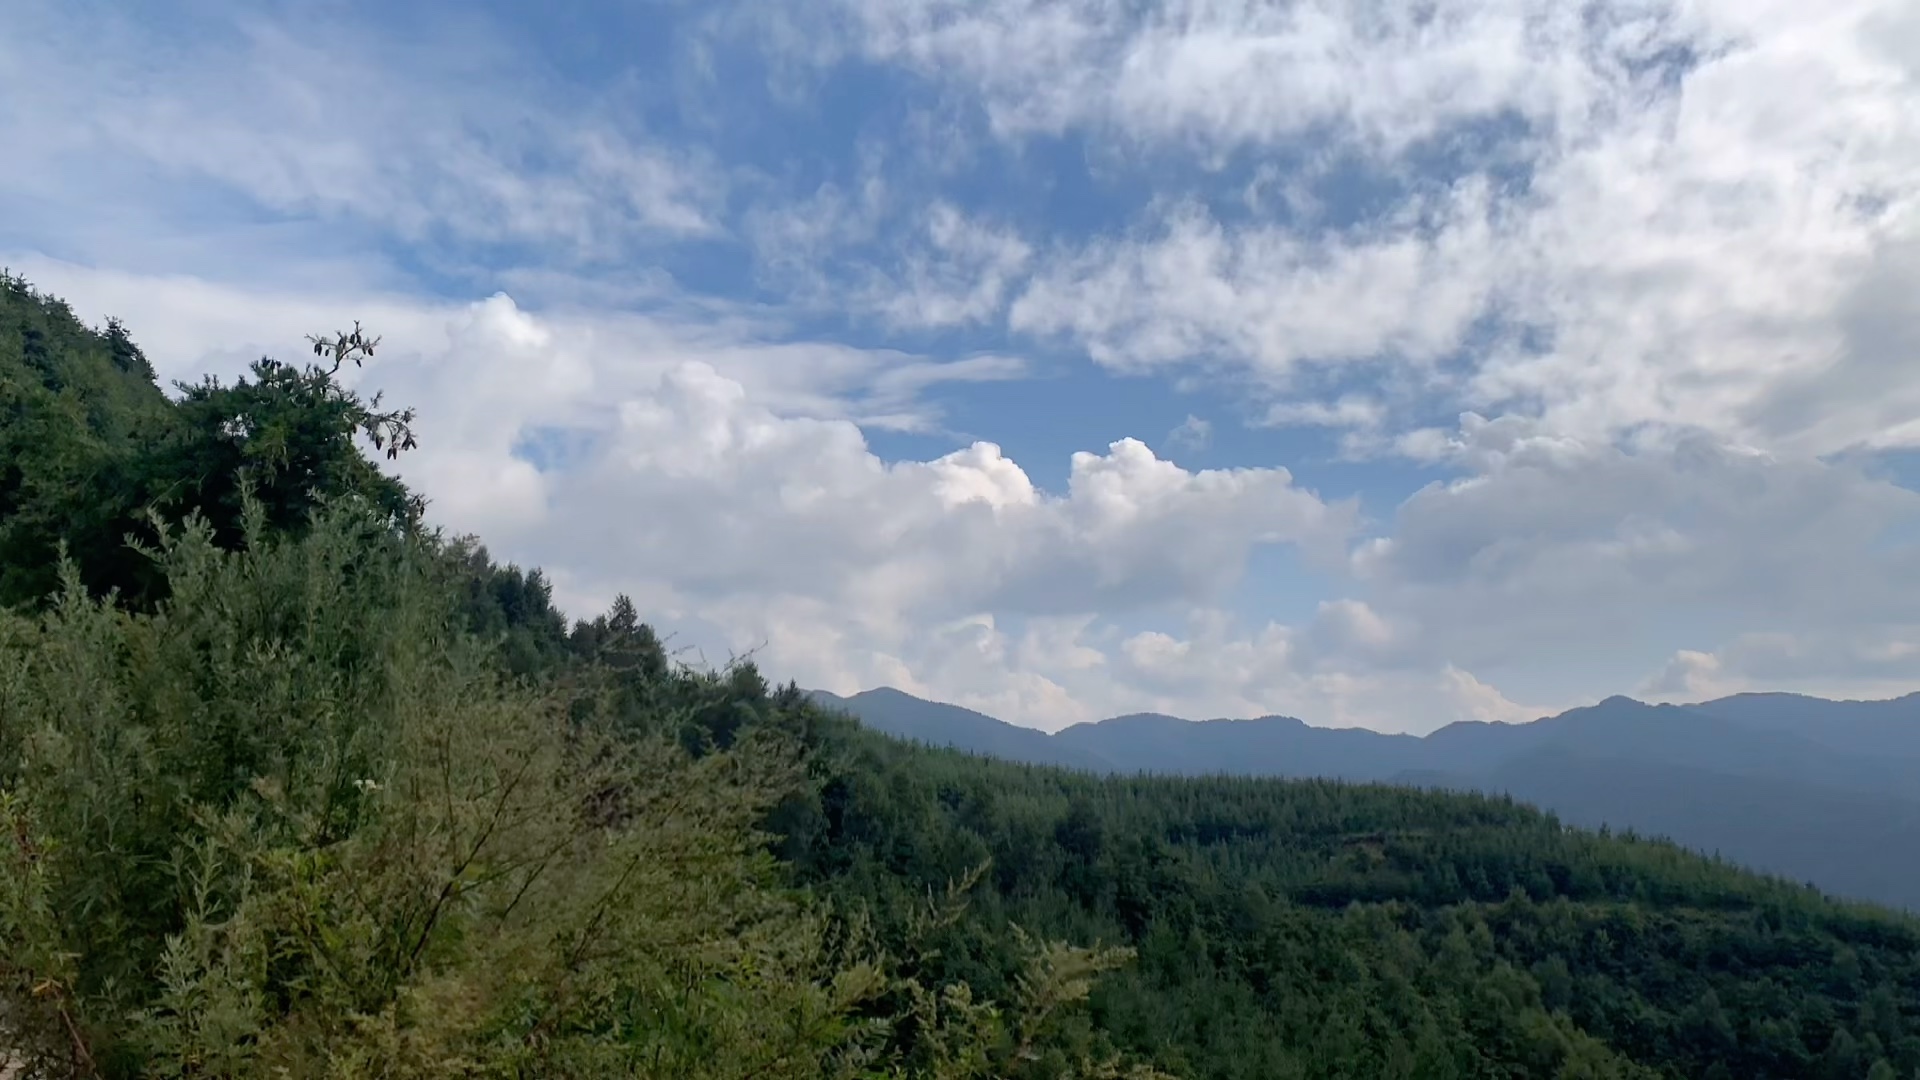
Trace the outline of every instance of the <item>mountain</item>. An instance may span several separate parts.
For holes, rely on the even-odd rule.
[[[1920,760],[1920,692],[1886,700],[1831,701],[1787,693],[1748,693],[1693,705],[1689,708],[1755,728],[1789,732],[1836,750],[1873,755],[1891,755]]]
[[[1005,759],[1119,773],[1319,778],[1510,794],[1583,825],[1635,830],[1855,898],[1920,910],[1920,865],[1888,853],[1920,850],[1920,694],[1887,701],[1833,701],[1787,694],[1748,694],[1690,705],[1650,705],[1620,696],[1526,724],[1454,723],[1423,737],[1315,727],[1291,717],[1194,721],[1158,714],[1133,714],[1070,727],[1051,736],[888,689],[829,701],[879,731]]]
[[[809,697],[820,706],[849,713],[871,728],[897,738],[934,747],[955,749],[1006,760],[1095,771],[1111,770],[1113,764],[1098,754],[1050,738],[1046,733],[1002,721],[962,707],[920,699],[895,689],[882,687],[843,698],[824,691],[807,691]]]
[[[1068,727],[1052,738],[1110,764],[1116,771],[1198,775],[1207,774],[1337,778],[1359,780],[1384,780],[1423,764],[1421,740],[1401,735],[1385,735],[1364,729],[1317,729],[1293,717],[1271,716],[1248,720],[1214,720],[1194,722],[1159,714],[1136,714]]]
[[[1551,810],[1571,825],[1629,827],[1642,834],[1675,838],[1697,851],[1714,854],[1754,870],[1814,884],[1830,893],[1920,910],[1920,897],[1910,853],[1920,835],[1920,801],[1895,799],[1780,779],[1762,779],[1652,761],[1602,758],[1551,747],[1512,759],[1480,777],[1435,786],[1499,792]]]

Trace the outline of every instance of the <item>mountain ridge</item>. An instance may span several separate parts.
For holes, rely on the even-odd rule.
[[[1874,710],[1870,715],[1856,714],[1836,738],[1811,738],[1805,729],[1788,731],[1799,742],[1832,747],[1857,742],[1856,733],[1864,727],[1876,734],[1889,727],[1914,737],[1911,746],[1873,747],[1873,752],[1920,760],[1920,691],[1888,699],[1828,699],[1788,692],[1746,692],[1694,703],[1652,703],[1616,693],[1594,703],[1524,721],[1453,721],[1423,735],[1381,732],[1366,728],[1322,726],[1285,714],[1193,719],[1155,712],[1128,713],[1069,725],[1053,732],[1011,723],[965,707],[925,699],[887,685],[845,696],[815,689],[804,693],[828,706],[879,705],[890,707],[902,703],[965,714],[982,730],[997,738],[1009,731],[1022,734],[1014,740],[1027,743],[1026,734],[1057,744],[1093,745],[1094,733],[1151,725],[1212,732],[1230,730],[1284,730],[1315,738],[1330,737],[1432,745],[1492,733],[1496,737],[1546,729],[1578,719],[1617,716],[1631,710],[1651,712],[1698,723],[1701,718],[1732,723],[1742,729],[1779,731],[1780,705],[1805,708]],[[882,731],[927,742],[920,734],[887,727],[898,722],[875,710]],[[957,733],[941,730],[928,733],[944,737]],[[856,708],[855,717],[867,720]]]

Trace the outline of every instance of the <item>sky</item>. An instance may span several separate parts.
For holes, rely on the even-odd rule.
[[[384,342],[357,385],[419,409],[420,448],[394,466],[448,530],[478,534],[497,558],[544,569],[568,613],[586,617],[626,593],[691,664],[749,656],[773,679],[843,693],[885,684],[1043,729],[1149,709],[1197,718],[1288,714],[1318,725],[1424,732],[1458,719],[1521,721],[1619,693],[1677,702],[1754,689],[1878,698],[1920,689],[1920,4],[1903,0],[743,0],[292,2],[0,0],[0,261],[97,323],[120,316],[167,380],[234,375],[261,355],[297,358],[307,336],[363,323]]]

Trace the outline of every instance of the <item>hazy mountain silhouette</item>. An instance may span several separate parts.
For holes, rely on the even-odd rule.
[[[1267,775],[1384,780],[1425,764],[1423,740],[1405,735],[1385,735],[1367,730],[1315,728],[1293,717],[1270,716],[1247,720],[1188,721],[1160,714],[1136,714],[1068,727],[1054,736],[1054,741],[1072,746],[1124,772]]]
[[[1833,701],[1786,693],[1747,693],[1694,705],[1690,708],[1751,727],[1791,733],[1837,750],[1861,754],[1891,755],[1920,761],[1920,692],[1889,700]]]
[[[1886,701],[1834,701],[1789,694],[1746,694],[1687,706],[1651,705],[1620,696],[1526,724],[1454,723],[1423,737],[1314,727],[1291,717],[1194,721],[1158,714],[1133,714],[1070,727],[1052,736],[961,708],[882,688],[843,698],[817,692],[814,697],[896,737],[1013,760],[1105,772],[1315,777],[1509,793],[1577,823],[1659,835],[1764,871],[1807,881],[1838,894],[1920,910],[1920,763],[1920,694]]]
[[[843,710],[857,718],[866,726],[904,740],[957,749],[1002,759],[1098,771],[1108,771],[1115,767],[1103,758],[1057,741],[1042,731],[1011,724],[958,706],[924,700],[887,686],[843,698],[821,690],[807,692],[820,705]]]

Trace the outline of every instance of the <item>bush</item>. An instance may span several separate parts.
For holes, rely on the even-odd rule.
[[[38,1075],[366,1077],[522,1076],[809,1077],[897,1075],[894,1035],[901,1019],[917,1032],[916,1076],[1065,1075],[1066,1056],[1041,1052],[1056,1014],[1084,999],[1089,978],[1125,955],[1033,943],[1012,1011],[976,1001],[963,985],[934,992],[887,973],[857,920],[836,919],[781,882],[759,823],[806,778],[798,739],[777,724],[733,728],[725,746],[686,738],[757,675],[652,671],[668,692],[645,695],[660,714],[635,723],[633,696],[579,691],[604,679],[517,681],[506,675],[497,649],[462,631],[444,555],[360,505],[334,505],[300,538],[272,534],[254,512],[239,551],[224,551],[197,519],[149,552],[166,576],[168,599],[145,615],[90,596],[70,566],[58,598],[38,617],[0,613],[0,1029]],[[1120,1063],[1080,1064],[1075,1076],[1120,1075]]]

